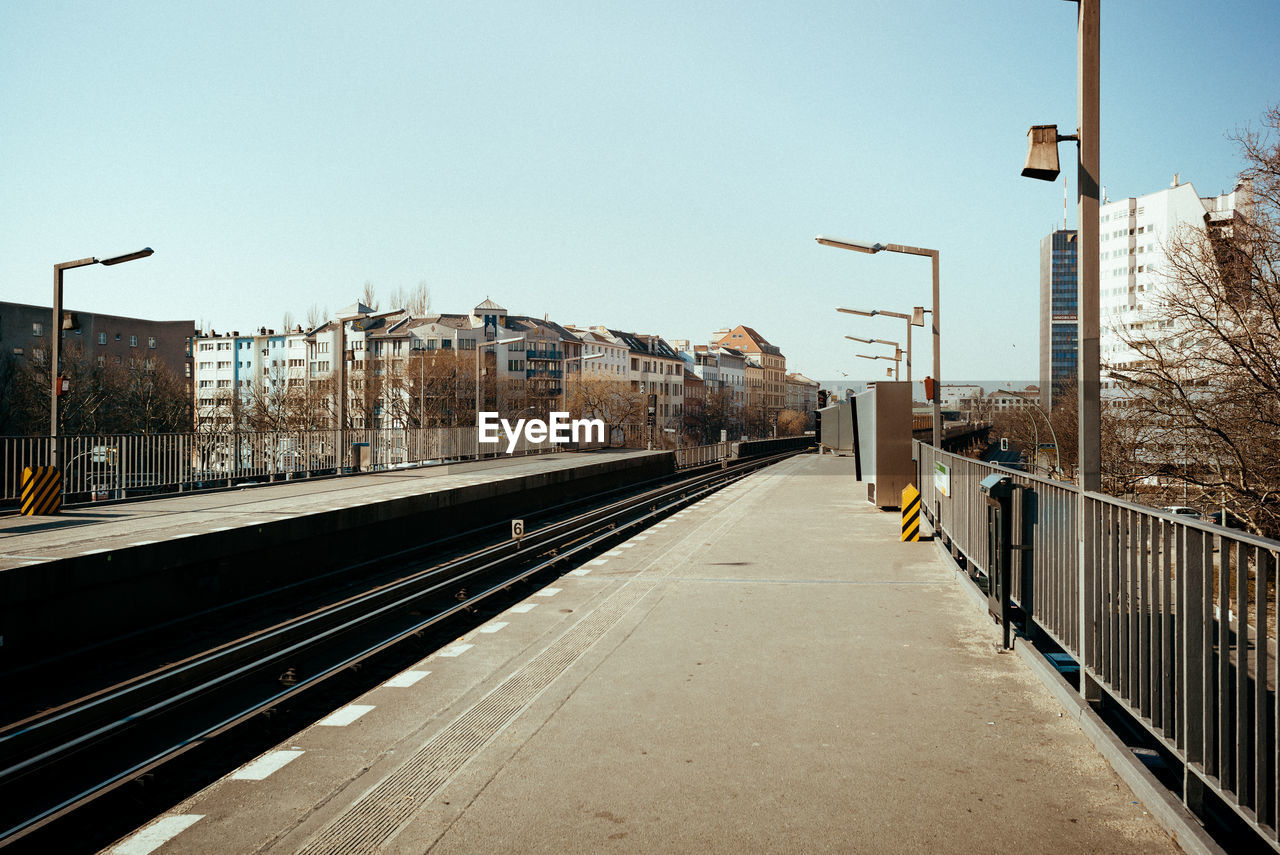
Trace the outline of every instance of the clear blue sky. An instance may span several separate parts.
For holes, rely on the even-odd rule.
[[[1062,186],[1019,178],[1029,124],[1075,125],[1075,7],[1061,0],[789,3],[584,2],[528,3],[77,3],[11,0],[0,5],[0,300],[48,304],[54,262],[153,246],[154,257],[118,267],[75,270],[67,275],[68,304],[90,310],[163,319],[193,318],[222,330],[278,326],[286,310],[301,318],[312,303],[335,310],[354,301],[367,280],[382,294],[426,281],[438,311],[465,311],[489,295],[513,311],[704,341],[718,325],[751,324],[786,352],[789,368],[817,377],[874,378],[888,363],[856,359],[845,334],[896,339],[903,325],[836,315],[835,305],[902,310],[930,300],[927,260],[836,251],[813,242],[818,232],[941,249],[944,378],[1036,377],[1039,239],[1062,222]],[[1280,95],[1280,2],[1103,2],[1102,178],[1112,199],[1160,190],[1178,172],[1204,195],[1230,189],[1241,163],[1228,134],[1257,120]]]

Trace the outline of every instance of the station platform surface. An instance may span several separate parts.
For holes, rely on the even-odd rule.
[[[1018,656],[999,654],[997,629],[975,606],[932,543],[898,543],[899,518],[871,508],[849,458],[804,455],[753,474],[588,563],[201,792],[105,851],[138,853],[811,852],[1177,852],[1177,848]]]
[[[316,479],[290,481],[205,492],[173,494],[165,497],[68,508],[58,515],[43,517],[12,515],[0,516],[0,571],[82,554],[87,550],[99,552],[245,526],[371,503],[589,464],[647,452],[621,452],[563,453],[463,462]]]

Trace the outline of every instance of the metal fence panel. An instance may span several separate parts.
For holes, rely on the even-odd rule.
[[[917,477],[928,492],[937,462],[951,469],[949,496],[936,492],[935,528],[975,574],[988,568],[985,501],[976,483],[988,473],[1000,471],[1026,492],[1025,519],[1031,530],[1031,591],[1025,591],[1015,573],[1013,593],[1025,603],[1030,624],[1064,648],[1112,699],[1185,765],[1184,799],[1195,808],[1204,789],[1214,791],[1265,838],[1275,843],[1280,786],[1276,772],[1280,721],[1280,657],[1276,656],[1280,543],[1094,493],[1080,494],[1072,484],[1040,478],[953,455],[916,443]],[[1080,549],[1076,526],[1082,508],[1091,546],[1087,554]],[[1081,656],[1081,630],[1089,634]]]

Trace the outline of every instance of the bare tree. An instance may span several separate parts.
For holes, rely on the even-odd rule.
[[[321,309],[317,304],[313,303],[308,309],[306,316],[305,323],[306,329],[309,331],[321,326],[328,319],[328,312],[327,307]]]
[[[570,411],[575,412],[586,418],[599,418],[605,423],[607,443],[612,446],[616,433],[621,436],[624,426],[641,424],[644,420],[644,409],[643,396],[626,381],[602,377],[584,377],[574,387],[570,397]]]
[[[373,283],[367,280],[363,286],[360,302],[373,311],[377,311],[379,307]]]
[[[778,436],[799,436],[804,432],[808,424],[808,417],[805,413],[794,410],[784,409],[779,413],[777,421]]]
[[[1185,229],[1165,238],[1166,268],[1156,292],[1147,294],[1147,317],[1122,329],[1120,337],[1137,358],[1111,375],[1123,383],[1129,409],[1142,421],[1147,468],[1157,468],[1162,461],[1176,460],[1178,478],[1252,522],[1253,529],[1267,533],[1280,532],[1280,108],[1272,108],[1265,116],[1263,129],[1236,135],[1247,164],[1241,176],[1252,181],[1253,204],[1239,207],[1233,220],[1207,218],[1204,228]]]
[[[403,307],[416,317],[422,317],[428,315],[431,310],[431,297],[429,288],[425,280],[421,280],[413,290],[406,297]]]

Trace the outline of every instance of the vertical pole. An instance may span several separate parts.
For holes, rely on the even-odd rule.
[[[1078,70],[1079,106],[1078,217],[1079,240],[1078,287],[1079,322],[1079,452],[1082,491],[1100,490],[1100,453],[1099,250],[1099,99],[1100,85],[1099,0],[1082,0],[1079,4],[1078,38],[1079,66]]]
[[[1100,490],[1100,466],[1099,230],[1100,157],[1099,152],[1100,46],[1100,0],[1079,0],[1078,11],[1078,229],[1079,239],[1078,272],[1078,459],[1079,488],[1077,518],[1079,589],[1081,692],[1087,699],[1098,694],[1088,672],[1093,652],[1092,599],[1092,544],[1089,536],[1092,530],[1088,521],[1086,492]]]
[[[345,320],[338,318],[338,327],[337,352],[335,356],[338,366],[337,375],[338,379],[337,398],[337,443],[338,465],[339,475],[346,467],[348,449],[345,434],[347,380],[346,374],[345,345]]]
[[[940,253],[936,250],[930,251],[932,266],[932,318],[934,397],[932,443],[934,447],[940,451],[942,438],[940,401],[942,382],[940,366],[940,320],[939,257]]]
[[[911,362],[912,342],[912,320],[909,316],[907,320],[906,343],[906,379],[908,383],[912,383],[912,366]]]
[[[53,321],[50,331],[50,358],[51,390],[50,463],[52,467],[57,468],[59,464],[58,434],[59,430],[59,369],[62,303],[63,271],[62,266],[54,265],[54,287],[52,317]]]
[[[481,393],[480,378],[481,360],[480,358],[482,343],[477,339],[475,350],[475,409],[476,413],[475,420],[475,430],[474,453],[475,458],[479,459],[480,454],[479,441],[479,422],[481,407]]]

